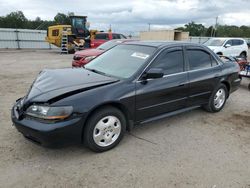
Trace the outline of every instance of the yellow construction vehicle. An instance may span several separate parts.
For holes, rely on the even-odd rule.
[[[47,32],[47,37],[44,39],[49,43],[61,48],[61,53],[74,51],[77,49],[87,48],[90,47],[90,40],[94,38],[96,33],[97,33],[97,30],[91,30],[89,31],[87,27],[87,17],[85,16],[70,16],[71,24],[72,25],[56,25],[48,27]]]

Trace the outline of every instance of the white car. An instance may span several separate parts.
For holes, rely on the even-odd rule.
[[[216,53],[216,54],[221,55],[237,57],[246,58],[248,54],[248,46],[245,40],[241,38],[212,38],[210,39],[203,44],[207,46],[212,50]]]

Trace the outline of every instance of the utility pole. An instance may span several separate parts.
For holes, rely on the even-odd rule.
[[[215,25],[214,36],[216,36],[216,32],[218,25],[218,17],[217,15]]]
[[[211,37],[213,37],[213,31],[214,29],[212,25],[211,32]]]
[[[151,27],[150,29],[151,23],[148,23],[148,31],[150,31]]]
[[[215,21],[215,25],[216,26],[212,27],[211,32],[211,37],[215,37],[217,28],[218,26],[218,16],[214,19],[217,19]]]
[[[110,23],[109,28],[109,32],[112,32],[112,27]]]

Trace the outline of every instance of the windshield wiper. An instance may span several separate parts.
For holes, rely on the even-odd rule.
[[[106,49],[100,48],[96,48],[99,50],[104,50]]]
[[[85,69],[93,72],[99,74],[107,76],[111,77],[109,76],[111,75],[108,75],[105,73],[95,69],[85,68],[84,66]]]

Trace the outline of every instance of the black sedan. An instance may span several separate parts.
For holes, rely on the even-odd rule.
[[[239,67],[237,63],[233,61],[224,62],[207,47],[196,44],[176,42],[145,42],[141,41],[122,44],[115,47],[93,60],[83,68],[77,69],[67,69],[45,70],[41,72],[33,83],[27,95],[17,100],[12,109],[12,120],[17,129],[27,138],[42,145],[49,146],[67,141],[77,141],[83,143],[92,150],[97,152],[109,150],[117,145],[122,138],[126,130],[130,130],[135,125],[142,124],[199,107],[203,107],[210,112],[217,112],[221,110],[230,94],[238,88],[241,80],[238,75]]]

